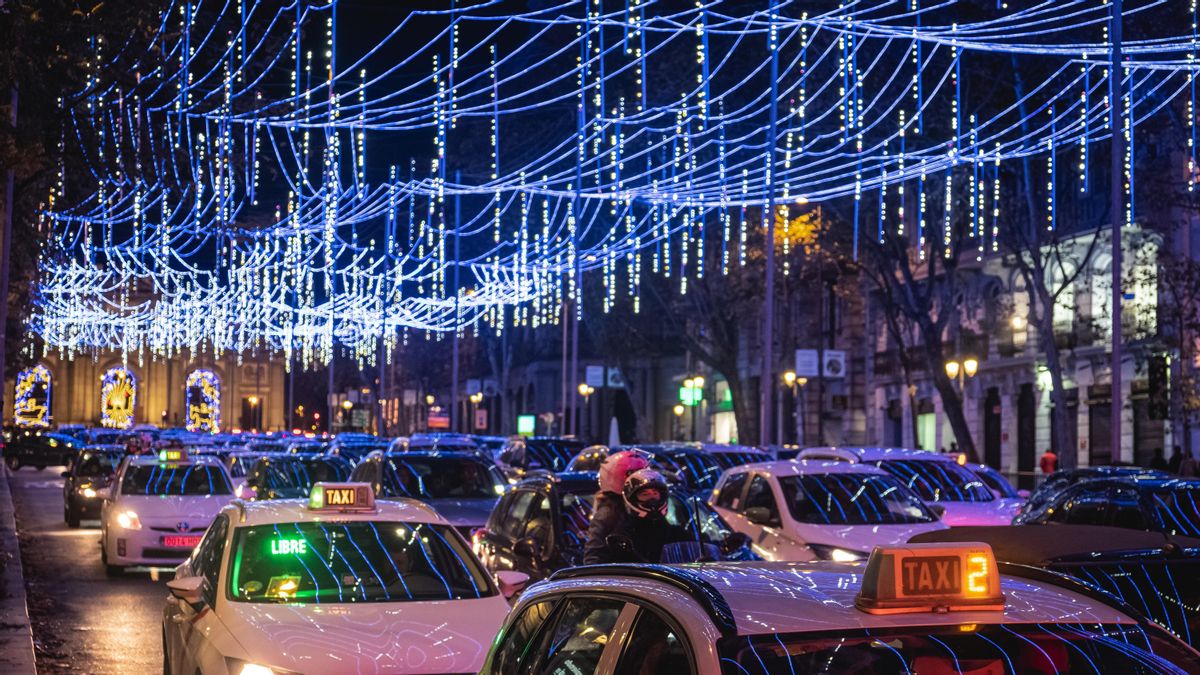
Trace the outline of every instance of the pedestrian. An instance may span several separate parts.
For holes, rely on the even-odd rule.
[[[1155,470],[1167,471],[1169,467],[1165,457],[1163,448],[1159,447],[1154,449],[1152,458],[1149,462],[1148,468]]]
[[[951,441],[949,448],[949,453],[952,455],[958,455],[958,447],[956,441]]]
[[[1168,462],[1168,470],[1173,473],[1179,474],[1183,455],[1180,445],[1174,445],[1173,453]]]
[[[1190,452],[1183,456],[1179,468],[1179,474],[1183,477],[1197,477],[1200,473],[1200,465]]]
[[[1043,474],[1048,475],[1056,471],[1058,458],[1056,454],[1048,447],[1044,452],[1040,459],[1040,468]]]

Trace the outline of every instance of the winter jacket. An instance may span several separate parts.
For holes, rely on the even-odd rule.
[[[595,496],[587,543],[584,550],[584,564],[591,564],[629,562],[657,562],[661,560],[663,547],[670,543],[694,540],[693,536],[685,529],[668,522],[664,516],[656,515],[641,517],[629,512],[621,495],[610,492],[600,492]],[[613,534],[626,536],[632,541],[635,554],[626,554],[609,549],[606,538]]]

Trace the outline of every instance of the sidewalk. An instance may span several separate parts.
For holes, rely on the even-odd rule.
[[[19,674],[36,674],[36,666],[30,621],[26,601],[25,585],[15,525],[13,505],[8,480],[9,473],[7,467],[1,467],[0,472],[0,672]]]

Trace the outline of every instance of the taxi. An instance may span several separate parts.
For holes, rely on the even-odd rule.
[[[1071,578],[1029,567],[1005,566],[1002,575],[988,544],[967,542],[958,544],[918,544],[876,548],[866,563],[718,563],[680,566],[638,565],[589,566],[562,571],[527,590],[506,621],[482,669],[482,674],[551,673],[669,673],[673,675],[777,675],[781,673],[919,673],[923,675],[1029,673],[1187,673],[1200,671],[1200,653],[1116,600]]]
[[[508,598],[523,588],[529,578],[517,572],[501,572],[493,581],[472,553],[466,541],[432,507],[413,499],[377,500],[370,484],[317,482],[308,499],[285,499],[248,503],[236,500],[222,510],[191,557],[177,568],[163,614],[164,672],[190,675],[198,672],[243,675],[350,673],[477,673],[509,608]]]
[[[109,576],[120,575],[128,566],[173,566],[187,558],[220,509],[233,498],[233,488],[226,468],[217,457],[191,456],[183,449],[162,449],[155,454],[125,457],[119,467],[111,489],[101,508],[101,558]]]
[[[894,476],[874,466],[833,461],[793,460],[749,464],[727,470],[710,496],[710,504],[733,529],[749,537],[751,550],[765,560],[784,561],[834,560],[842,562],[865,559],[875,546],[907,543],[912,536],[947,528],[937,514]]]

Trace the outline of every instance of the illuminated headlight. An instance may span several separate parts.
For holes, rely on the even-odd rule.
[[[506,490],[506,486],[498,484],[494,486],[494,490],[496,494],[501,496],[505,494]]]
[[[226,657],[227,670],[230,675],[299,675],[292,671],[274,668],[229,657]]]
[[[138,515],[132,509],[127,511],[119,512],[116,517],[116,522],[119,527],[129,530],[140,530],[142,527]]]
[[[240,484],[235,487],[235,496],[238,498],[243,497],[244,485]]]
[[[820,559],[838,562],[852,562],[864,560],[869,556],[865,553],[831,546],[816,544],[807,544]]]
[[[90,499],[95,498],[97,494],[96,490],[89,486],[86,486],[79,489],[79,493],[84,497]]]

